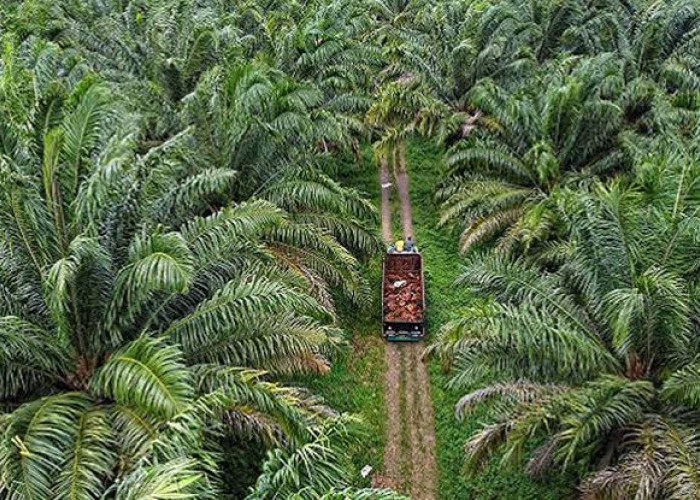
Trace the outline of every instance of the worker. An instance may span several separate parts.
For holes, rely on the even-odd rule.
[[[388,253],[394,253],[395,251],[395,246],[396,245],[392,244],[388,247],[387,252]]]
[[[405,242],[405,251],[408,252],[413,252],[416,250],[414,242],[411,236],[408,236]]]
[[[403,240],[399,240],[395,242],[394,246],[396,251],[399,252],[403,252],[404,250],[404,242]]]

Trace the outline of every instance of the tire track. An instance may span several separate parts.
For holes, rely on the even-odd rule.
[[[406,162],[406,146],[404,142],[399,147],[397,157],[398,163],[395,167],[396,188],[400,201],[400,213],[404,237],[405,239],[409,236],[413,237],[414,235],[410,197],[410,182]]]
[[[423,342],[405,344],[385,343],[385,356],[387,367],[385,377],[385,397],[387,412],[386,443],[384,453],[384,470],[382,476],[377,476],[373,482],[375,486],[388,487],[411,495],[414,500],[436,500],[436,477],[434,416],[427,368],[421,357],[425,347]],[[394,170],[397,191],[401,202],[401,218],[404,237],[413,236],[408,174],[406,168],[405,143],[399,147]],[[381,217],[382,237],[387,244],[392,244],[391,215],[391,187],[387,161],[384,157],[380,162],[381,206]]]
[[[379,480],[380,486],[389,488],[398,489],[402,486],[403,482],[400,457],[402,453],[401,418],[401,396],[400,392],[401,380],[401,358],[398,345],[388,342],[385,349],[387,368],[385,379],[385,397],[387,412],[386,432],[387,432],[384,454],[384,476]]]
[[[381,221],[382,237],[385,243],[388,245],[392,243],[391,213],[390,196],[391,198],[391,187],[389,171],[386,157],[382,157],[380,164],[380,169],[379,180],[381,188]]]
[[[420,482],[420,460],[421,456],[419,430],[416,422],[419,417],[418,413],[416,393],[416,373],[412,356],[411,345],[402,345],[402,353],[404,357],[405,373],[406,380],[405,389],[405,398],[406,404],[404,409],[403,422],[406,427],[407,441],[404,453],[405,460],[409,463],[407,469],[410,478],[411,494],[415,498],[415,493]]]
[[[418,462],[414,462],[414,469],[412,495],[415,500],[431,500],[436,498],[436,481],[437,471],[435,455],[434,413],[430,391],[430,385],[429,376],[426,364],[422,361],[422,354],[425,347],[422,342],[409,345],[411,354],[410,360],[416,379],[417,416],[415,421],[419,442],[415,444],[420,450]]]

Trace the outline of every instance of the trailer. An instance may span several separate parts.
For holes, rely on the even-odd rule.
[[[383,335],[388,341],[419,341],[425,338],[425,293],[422,255],[418,252],[389,252],[385,254],[383,265],[382,293],[382,313]]]

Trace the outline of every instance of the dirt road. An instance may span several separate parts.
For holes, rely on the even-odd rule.
[[[436,500],[436,476],[434,418],[427,367],[421,358],[425,343],[386,343],[385,397],[387,408],[387,431],[383,475],[375,477],[375,485],[392,488],[410,495],[415,500]],[[401,206],[401,219],[404,237],[413,236],[409,184],[404,144],[395,156],[397,161],[394,170],[397,190]],[[387,162],[384,158],[380,164],[382,235],[387,244],[392,243],[391,198],[391,187]]]

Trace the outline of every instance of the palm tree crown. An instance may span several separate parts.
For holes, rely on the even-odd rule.
[[[444,327],[433,353],[456,365],[455,385],[490,379],[490,384],[465,396],[458,405],[458,414],[464,415],[480,402],[498,398],[498,420],[473,436],[467,446],[470,466],[477,468],[493,450],[505,446],[504,460],[521,461],[529,442],[545,435],[545,440],[530,457],[526,469],[537,475],[554,466],[592,471],[582,487],[594,497],[684,498],[699,487],[681,470],[695,470],[689,460],[698,453],[694,431],[699,423],[696,408],[697,358],[700,351],[696,329],[698,306],[696,299],[697,163],[687,156],[659,155],[639,161],[639,185],[628,189],[619,182],[594,188],[591,193],[566,192],[561,207],[571,229],[570,242],[560,247],[560,263],[543,268],[525,260],[493,255],[471,259],[461,281],[496,296],[495,304],[475,307],[463,318]]]
[[[197,497],[216,496],[221,480],[217,440],[221,435],[254,437],[270,445],[283,445],[292,451],[317,435],[334,444],[338,440],[322,430],[329,411],[301,390],[278,386],[270,379],[276,374],[328,371],[327,355],[343,340],[331,310],[330,286],[347,281],[350,296],[360,301],[365,288],[354,258],[325,228],[333,222],[322,218],[346,193],[327,178],[308,178],[324,188],[325,197],[314,198],[294,215],[265,199],[228,203],[236,189],[237,172],[229,167],[204,169],[192,160],[188,144],[197,135],[186,130],[143,155],[136,154],[141,138],[139,123],[97,78],[52,77],[47,62],[57,49],[48,44],[36,58],[8,57],[2,70],[1,213],[0,275],[1,397],[4,404],[0,458],[3,486],[15,498],[95,497],[142,498],[174,492]],[[375,247],[371,236],[353,240],[353,226],[341,227],[349,241],[365,252]],[[267,198],[292,207],[283,187],[290,183],[268,187]],[[355,194],[358,219],[374,213]]]

